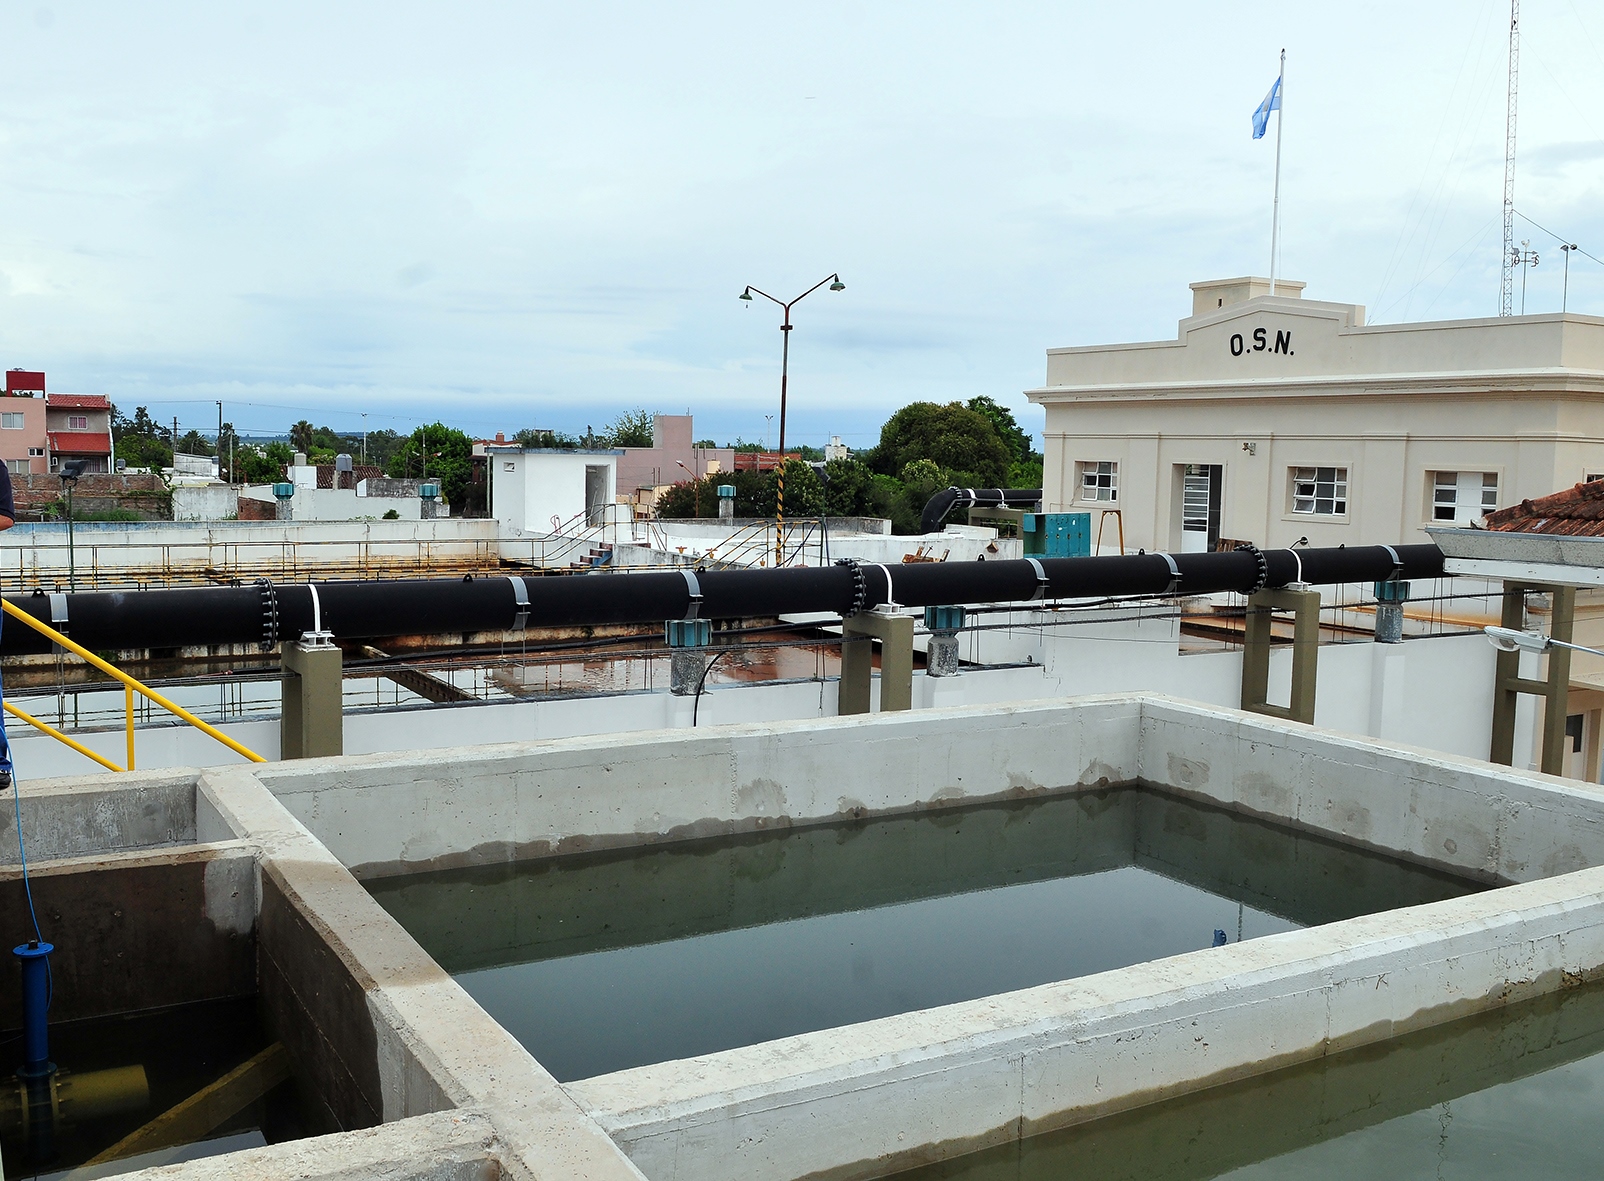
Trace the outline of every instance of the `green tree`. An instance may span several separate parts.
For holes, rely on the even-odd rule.
[[[895,476],[917,460],[929,460],[946,473],[948,479],[969,486],[999,487],[1006,482],[1010,453],[986,415],[955,402],[944,405],[917,401],[896,411],[883,427],[870,464],[880,475]]]
[[[869,493],[874,474],[866,465],[854,458],[831,460],[825,467],[821,477],[825,484],[824,508],[830,516],[857,516],[869,513]]]
[[[581,445],[581,441],[573,436],[560,432],[530,428],[526,428],[514,434],[513,441],[526,448],[566,450],[577,450]]]
[[[247,484],[266,484],[278,482],[283,478],[283,465],[258,446],[246,444],[237,448],[235,461],[240,480]],[[285,445],[280,443],[275,445],[289,450]]]
[[[366,444],[366,463],[383,468],[388,468],[390,461],[403,444],[405,438],[392,429],[383,429],[368,433]],[[352,452],[359,456],[363,453],[360,438]]]
[[[1040,462],[1040,456],[1034,453],[1031,446],[1031,436],[1020,427],[1011,410],[985,395],[978,395],[967,402],[966,407],[983,415],[992,425],[998,436],[1009,450],[1011,463],[1029,463],[1033,458]]]
[[[114,405],[111,412],[112,433],[117,457],[126,461],[129,466],[156,469],[172,466],[172,451],[170,433],[154,422],[145,406],[138,407],[132,419],[122,415]]]
[[[386,470],[390,476],[400,478],[429,478],[431,482],[438,482],[445,499],[460,512],[467,506],[469,488],[472,477],[472,441],[465,433],[437,422],[416,429],[391,458]]]
[[[220,476],[225,482],[236,483],[235,473],[230,467],[230,462],[237,463],[239,441],[232,422],[225,422],[219,435],[217,448]]]
[[[289,439],[295,451],[309,454],[313,448],[315,429],[309,421],[303,419],[293,424],[289,431]]]
[[[632,447],[653,447],[654,437],[652,415],[643,409],[621,413],[606,429],[600,440],[605,446],[617,448]]]

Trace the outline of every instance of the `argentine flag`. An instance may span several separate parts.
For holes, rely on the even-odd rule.
[[[1281,110],[1281,89],[1282,79],[1279,75],[1267,95],[1253,114],[1253,137],[1256,141],[1266,134],[1270,112]]]

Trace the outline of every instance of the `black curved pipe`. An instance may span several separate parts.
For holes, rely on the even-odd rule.
[[[1229,553],[1160,554],[982,562],[839,566],[770,570],[681,571],[526,578],[529,627],[655,623],[692,614],[692,578],[703,596],[694,609],[703,618],[725,619],[809,612],[852,613],[890,601],[911,606],[1177,593],[1249,592],[1261,583],[1259,558],[1249,551]],[[62,630],[79,643],[97,650],[164,648],[254,643],[296,637],[313,628],[313,598],[307,583],[272,587],[277,613],[277,636],[266,634],[262,586],[74,593],[65,597],[69,617]],[[419,634],[466,634],[514,629],[519,609],[511,578],[493,576],[462,579],[316,583],[322,627],[345,640]],[[1265,551],[1265,585],[1282,586],[1298,577],[1311,585],[1441,576],[1443,555],[1429,544]],[[0,656],[47,652],[51,642],[14,620],[0,633]],[[11,594],[6,599],[47,624],[52,619],[49,595]]]
[[[920,532],[926,534],[939,531],[948,514],[956,507],[1008,507],[1028,510],[1042,500],[1042,490],[1008,489],[969,489],[950,487],[935,494],[925,505],[921,515]]]

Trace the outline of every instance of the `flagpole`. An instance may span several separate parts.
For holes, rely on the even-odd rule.
[[[1270,295],[1274,296],[1276,291],[1279,214],[1279,187],[1281,156],[1281,143],[1284,120],[1285,90],[1284,84],[1285,62],[1285,51],[1283,47],[1280,57],[1280,74],[1278,78],[1277,105],[1277,130],[1274,189],[1272,213],[1272,241],[1270,267]]]

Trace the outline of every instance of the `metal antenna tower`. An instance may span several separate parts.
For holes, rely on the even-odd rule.
[[[1522,265],[1514,240],[1514,180],[1516,148],[1519,50],[1519,0],[1512,0],[1509,36],[1506,128],[1506,148],[1503,197],[1503,234],[1501,276],[1500,316],[1513,315],[1513,273],[1515,266]]]

